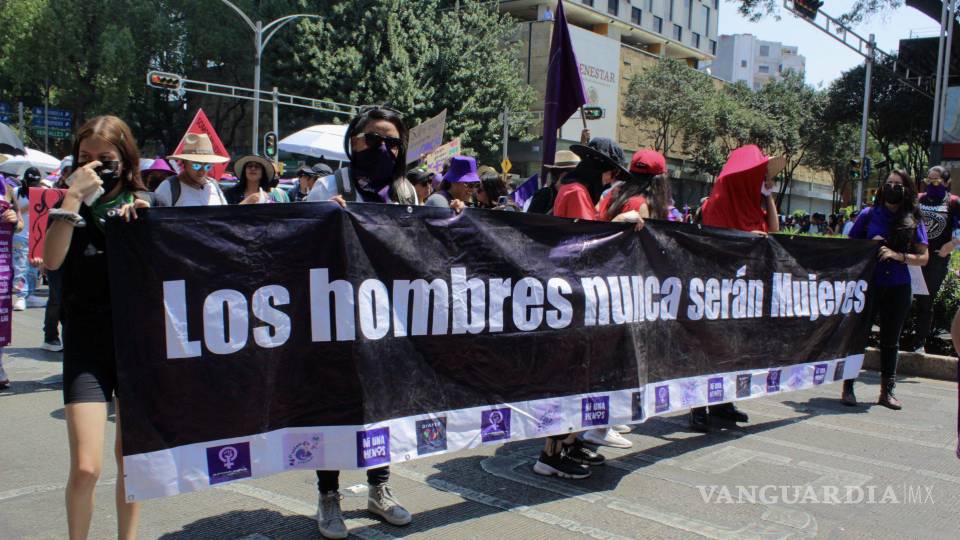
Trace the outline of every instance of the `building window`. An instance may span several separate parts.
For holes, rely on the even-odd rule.
[[[693,4],[693,0],[687,0],[686,6],[687,16],[687,27],[692,29]]]
[[[778,67],[778,72],[781,73],[783,72],[783,64],[780,64]]]
[[[717,46],[717,42],[714,40],[709,40],[710,49],[710,53],[715,56],[716,54]]]
[[[714,6],[715,10],[719,10],[719,8],[720,0],[714,0]]]
[[[582,0],[582,3],[588,6],[594,7],[594,1],[592,0]]]
[[[631,22],[636,25],[640,26],[642,23],[642,9],[635,7],[631,7]]]
[[[608,0],[608,6],[607,10],[610,15],[618,16],[619,12],[619,0]]]
[[[769,57],[770,53],[770,47],[767,45],[761,45],[759,49],[759,53],[761,57]]]
[[[742,59],[740,64],[742,68],[746,68],[747,66],[747,61]]]
[[[669,9],[668,18],[670,21],[674,21],[674,6],[675,0],[666,0],[669,4]]]
[[[653,10],[653,0],[646,0],[646,8],[648,12],[652,12]]]
[[[703,34],[709,37],[710,33],[710,22],[711,14],[709,6],[702,6],[704,15],[704,29]]]
[[[673,27],[673,38],[678,41],[682,41],[682,28],[680,25],[674,24]]]
[[[758,68],[759,73],[769,73],[769,66],[765,65],[760,65]]]
[[[692,32],[692,43],[695,49],[696,48],[700,48],[701,37],[700,34],[694,32],[693,34]]]
[[[655,32],[663,34],[663,20],[661,17],[655,16],[653,17],[654,21],[653,28]]]

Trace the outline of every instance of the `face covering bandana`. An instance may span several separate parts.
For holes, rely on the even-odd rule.
[[[926,195],[930,198],[934,200],[939,200],[944,198],[947,192],[946,186],[942,184],[937,185],[931,185],[927,186],[926,191]]]
[[[892,204],[898,204],[902,202],[904,197],[904,187],[900,184],[890,184],[888,183],[883,185],[883,192],[884,202]]]
[[[384,144],[377,148],[367,148],[352,155],[351,164],[356,176],[371,180],[377,190],[381,189],[391,181],[396,161],[396,157]]]

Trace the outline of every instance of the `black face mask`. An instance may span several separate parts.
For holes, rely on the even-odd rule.
[[[357,177],[363,177],[369,179],[377,190],[381,189],[392,181],[397,157],[382,144],[380,147],[370,147],[355,153],[351,157],[351,165]]]
[[[102,182],[102,187],[105,193],[109,193],[116,185],[120,180],[119,170],[120,166],[120,161],[106,161],[94,169],[98,176]],[[86,162],[77,164],[77,169],[84,167],[88,163]]]
[[[884,202],[892,204],[900,204],[904,198],[904,188],[902,184],[892,184],[886,183],[883,187],[883,194]]]

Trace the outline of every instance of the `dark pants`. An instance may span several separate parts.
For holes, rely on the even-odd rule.
[[[925,282],[929,291],[929,295],[921,295],[916,298],[917,308],[916,331],[914,347],[919,347],[924,345],[930,332],[933,315],[934,301],[945,278],[948,270],[950,258],[942,258],[935,252],[931,252],[929,261],[922,269]]]
[[[909,312],[912,298],[911,284],[906,284],[888,287],[873,285],[871,294],[872,300],[872,310],[871,323],[875,317],[879,317],[881,366],[881,375],[885,378],[895,376],[897,367],[900,335]]]
[[[62,323],[61,299],[62,293],[62,274],[58,271],[47,271],[47,277],[49,285],[49,290],[48,301],[46,305],[44,319],[44,342],[53,342],[59,340],[59,332],[58,325]]]
[[[316,473],[318,481],[318,488],[321,494],[339,490],[339,477],[340,471],[317,470]],[[367,470],[367,477],[368,483],[372,486],[376,486],[384,484],[388,482],[390,473],[388,465],[384,467],[374,468]]]

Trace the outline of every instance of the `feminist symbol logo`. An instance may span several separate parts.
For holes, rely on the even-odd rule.
[[[219,459],[228,470],[233,468],[233,466],[238,454],[237,450],[232,446],[226,446],[219,451],[218,456]]]

